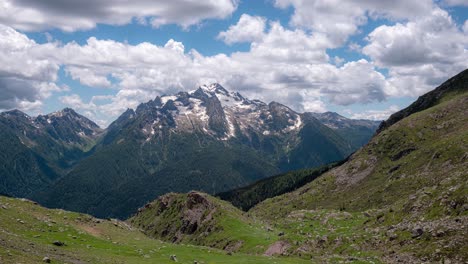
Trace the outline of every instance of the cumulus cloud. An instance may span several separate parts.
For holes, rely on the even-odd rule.
[[[280,8],[287,8],[291,6],[294,8],[294,13],[291,19],[291,24],[296,26],[313,30],[313,31],[325,34],[331,41],[334,47],[341,46],[347,41],[348,37],[358,32],[360,26],[366,24],[369,16],[374,17],[383,17],[393,19],[405,19],[425,14],[431,10],[433,4],[431,0],[412,1],[402,0],[390,1],[368,0],[351,0],[347,1],[333,0],[275,0],[275,5]]]
[[[82,109],[91,110],[95,108],[96,107],[92,102],[90,103],[84,103],[81,98],[78,94],[70,94],[72,95],[62,96],[58,99],[64,104],[68,105],[72,105],[77,109]]]
[[[336,104],[343,105],[347,105],[358,102],[361,103],[369,103],[375,101],[382,101],[386,99],[385,91],[388,85],[388,84],[384,76],[376,70],[374,65],[366,60],[362,59],[361,60],[347,63],[338,69],[332,68],[332,77],[327,78],[322,85],[323,93],[328,95],[331,101]]]
[[[379,66],[394,66],[413,65],[431,63],[453,63],[453,60],[463,59],[463,54],[468,43],[468,39],[466,35],[461,32],[446,11],[440,9],[436,9],[428,16],[414,22],[409,22],[405,24],[398,23],[393,26],[380,26],[368,35],[369,44],[363,48],[363,53],[371,57]]]
[[[54,82],[59,67],[63,67],[70,76],[84,85],[95,87],[110,87],[116,90],[116,94],[109,98],[94,98],[85,103],[77,94],[61,96],[61,102],[100,118],[105,116],[109,122],[127,108],[135,108],[139,103],[147,101],[161,94],[169,94],[184,90],[191,90],[204,83],[220,82],[229,89],[238,91],[251,98],[256,98],[266,101],[277,101],[288,105],[299,111],[326,111],[323,100],[327,99],[333,103],[346,105],[359,102],[379,101],[385,98],[384,90],[387,84],[384,77],[376,71],[373,64],[365,60],[347,63],[340,67],[330,64],[326,50],[328,46],[327,40],[321,34],[309,34],[300,29],[290,30],[283,27],[277,22],[272,22],[261,38],[251,44],[250,50],[245,52],[235,52],[229,56],[224,54],[205,56],[194,50],[186,51],[182,43],[170,39],[163,47],[146,42],[135,45],[111,40],[100,40],[91,36],[83,45],[73,42],[65,44],[37,44],[23,35],[10,28],[9,30],[18,34],[11,34],[23,40],[16,47],[22,47],[21,52],[37,49],[42,52],[28,52],[30,62],[47,58],[51,71],[46,67],[42,69],[45,73],[31,74],[29,69],[23,65],[25,73],[35,77],[40,82],[45,83]],[[17,90],[16,97],[29,102],[40,99],[41,89],[37,86],[28,90],[28,97],[20,97],[21,91]],[[2,53],[3,57],[11,58],[8,54]],[[6,75],[12,76],[13,70]]]
[[[322,112],[327,110],[325,102],[340,105],[383,101],[390,97],[419,95],[433,88],[447,78],[467,67],[467,23],[458,26],[445,11],[435,6],[429,1],[389,1],[354,0],[350,1],[322,0],[307,1],[293,0],[277,0],[274,5],[283,8],[293,5],[294,9],[290,27],[285,27],[278,22],[245,14],[241,16],[238,22],[219,34],[218,38],[229,44],[240,42],[250,42],[250,48],[246,51],[206,56],[195,50],[187,50],[181,42],[171,39],[163,46],[145,42],[134,45],[113,40],[105,40],[91,37],[83,45],[75,42],[38,44],[9,26],[0,26],[0,63],[5,66],[0,69],[0,109],[17,107],[28,109],[37,108],[52,93],[67,89],[56,85],[58,70],[62,67],[71,78],[92,89],[107,88],[116,93],[111,96],[94,96],[87,102],[74,93],[60,96],[60,101],[81,110],[101,124],[111,121],[128,107],[132,108],[159,95],[191,90],[201,84],[217,82],[232,90],[239,91],[247,97],[283,103],[298,111],[311,111]],[[368,35],[362,47],[355,43],[346,43],[347,38],[359,30],[359,26],[366,22],[369,17],[383,17],[399,20],[378,27]],[[354,61],[345,61],[337,56],[329,57],[327,50],[335,47],[348,47],[356,53],[363,53],[367,58]],[[394,109],[363,112],[366,118],[382,119]],[[140,23],[167,23],[148,18],[140,17]],[[41,4],[37,3],[29,7],[39,10]],[[15,1],[16,6],[27,1]],[[237,2],[227,1],[235,6]]]
[[[237,24],[230,26],[228,30],[219,33],[218,38],[224,41],[225,43],[230,44],[242,42],[253,42],[261,39],[265,29],[266,23],[266,19],[261,17],[255,16],[251,16],[247,14],[243,14],[240,18]]]
[[[379,121],[389,119],[390,115],[400,110],[399,106],[393,105],[383,110],[367,110],[362,112],[356,113],[349,111],[351,118],[356,119],[367,119]]]
[[[0,109],[3,110],[19,107],[26,110],[35,110],[42,105],[41,101],[49,96],[53,91],[65,90],[54,83],[57,79],[57,73],[59,66],[56,62],[52,61],[47,58],[47,53],[57,48],[52,44],[39,45],[25,35],[16,31],[9,27],[0,24],[0,66],[0,99]]]
[[[77,1],[51,0],[40,1],[32,0],[0,0],[0,23],[22,30],[37,31],[49,28],[58,28],[65,31],[85,30],[93,28],[98,24],[122,25],[130,23],[135,19],[140,22],[148,20],[155,27],[167,24],[176,24],[186,27],[193,25],[210,18],[225,18],[233,13],[237,7],[237,0],[196,1],[186,0],[174,0],[170,1],[160,0],[138,0],[130,1],[112,0],[106,1],[84,0]]]
[[[468,66],[468,54],[466,48],[468,44],[468,36],[466,32],[462,32],[446,11],[436,8],[428,15],[415,21],[410,21],[404,24],[398,23],[392,26],[381,25],[368,35],[368,43],[363,49],[363,53],[369,56],[377,66],[389,69],[390,81],[396,89],[388,90],[389,94],[394,96],[401,95],[415,96],[434,87],[450,76],[460,72]]]

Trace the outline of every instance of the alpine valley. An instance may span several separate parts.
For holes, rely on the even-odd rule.
[[[213,194],[243,186],[276,174],[298,169],[320,166],[332,162],[342,160],[368,141],[379,125],[377,121],[347,119],[335,113],[306,113],[300,114],[281,104],[274,102],[267,104],[257,100],[250,100],[237,93],[228,91],[218,84],[202,86],[192,92],[181,92],[175,95],[158,97],[140,105],[136,110],[129,109],[105,129],[100,129],[96,124],[68,108],[58,112],[33,118],[17,110],[1,113],[0,118],[2,151],[0,158],[2,177],[0,184],[0,192],[12,196],[29,197],[48,207],[62,208],[87,213],[101,217],[115,217],[123,219],[135,212],[138,207],[168,192],[185,192],[197,190]]]
[[[218,85],[204,86],[193,92],[158,98],[125,113],[105,131],[69,109],[53,114],[31,118],[17,111],[2,113],[2,190],[12,195],[28,195],[46,205],[91,212],[94,216],[57,209],[47,209],[30,200],[0,196],[0,263],[237,263],[468,263],[468,70],[465,70],[383,122],[367,144],[341,161],[321,166],[290,171],[266,178],[273,173],[309,166],[314,166],[345,157],[353,148],[349,140],[361,134],[352,131],[375,130],[375,122],[347,120],[334,114],[299,114],[277,103],[266,104],[246,99],[237,94],[227,92]],[[126,221],[115,219],[98,219],[96,215],[130,215]],[[199,190],[212,193],[252,182],[248,185],[212,196]],[[150,197],[160,196],[136,210],[131,209]],[[198,191],[163,193],[173,189]],[[33,191],[43,185],[41,193]]]

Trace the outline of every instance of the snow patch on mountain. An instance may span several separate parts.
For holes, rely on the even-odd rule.
[[[272,106],[258,100],[250,100],[244,97],[239,92],[230,92],[217,83],[207,85],[203,85],[192,91],[188,92],[182,92],[175,95],[166,95],[139,106],[138,109],[151,112],[154,114],[148,114],[148,118],[156,119],[156,116],[162,118],[155,127],[156,133],[150,133],[151,130],[141,131],[149,138],[153,137],[162,126],[168,123],[175,124],[168,129],[175,132],[193,132],[197,131],[217,137],[221,140],[227,140],[240,136],[236,133],[240,133],[250,137],[250,133],[254,132],[266,136],[284,133],[296,133],[302,128],[303,124],[301,116],[287,107],[283,105],[276,103]],[[218,125],[225,124],[224,133],[215,132],[210,126],[212,118],[216,118]],[[211,107],[210,113],[216,113],[216,117],[208,115],[208,107]],[[281,122],[274,120],[274,115],[279,120],[286,120]],[[224,118],[224,122],[220,122],[218,118]],[[216,109],[220,105],[221,109]],[[152,121],[148,119],[148,124]]]

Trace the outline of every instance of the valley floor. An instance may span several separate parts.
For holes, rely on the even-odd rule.
[[[52,263],[176,263],[171,259],[171,255],[175,255],[178,263],[309,263],[308,259],[259,256],[236,253],[229,255],[223,250],[187,245],[178,245],[149,238],[123,221],[97,219],[88,215],[60,210],[53,210],[47,209],[27,200],[0,197],[0,263],[42,263],[45,257],[50,258]]]
[[[461,253],[467,248],[466,229],[467,216],[447,217],[439,222],[435,221],[403,222],[397,225],[385,225],[393,216],[394,212],[371,210],[363,212],[348,212],[328,209],[293,211],[285,217],[272,220],[255,220],[261,226],[259,231],[267,239],[255,247],[250,245],[258,240],[257,233],[249,242],[249,236],[245,236],[244,243],[251,246],[232,253],[226,250],[183,244],[175,244],[150,238],[128,223],[113,219],[98,219],[85,214],[70,212],[58,209],[46,209],[29,200],[0,197],[0,263],[43,263],[45,257],[50,258],[52,263],[204,263],[374,263],[466,263],[465,254]],[[241,234],[244,228],[251,230],[252,225],[236,226]],[[264,254],[274,255],[278,257],[267,256]]]

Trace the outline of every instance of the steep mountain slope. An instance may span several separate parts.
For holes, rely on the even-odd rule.
[[[48,206],[80,211],[103,217],[111,217],[127,218],[135,209],[160,195],[170,192],[186,192],[192,190],[200,190],[211,194],[246,185],[263,178],[293,169],[317,166],[342,159],[351,153],[355,144],[344,139],[332,129],[326,126],[309,114],[299,114],[285,106],[274,102],[267,104],[257,100],[250,100],[237,93],[229,92],[218,84],[207,85],[190,92],[181,92],[175,95],[158,97],[140,106],[135,110],[129,109],[110,125],[100,143],[96,146],[93,155],[80,162],[68,175],[41,192],[31,197]]]
[[[24,196],[38,189],[47,185],[64,173],[86,154],[85,152],[92,146],[102,130],[93,122],[69,109],[64,110],[50,114],[33,118],[17,110],[0,113],[0,144],[2,148],[0,155],[0,170],[2,171],[0,179],[0,190],[5,193],[16,196]]]
[[[418,112],[408,113],[414,105],[402,110],[407,116],[386,129],[382,130],[363,148],[354,153],[346,163],[326,173],[318,179],[294,192],[281,196],[269,201],[273,203],[281,201],[292,205],[296,202],[309,208],[318,208],[323,207],[337,208],[344,207],[355,210],[392,205],[401,199],[405,199],[424,188],[435,188],[439,194],[453,184],[466,183],[466,178],[468,174],[465,169],[467,164],[468,141],[468,84],[466,80],[467,70],[456,77],[461,83],[448,81],[451,86],[442,94],[437,93],[437,99],[432,99],[434,106]],[[285,215],[290,206],[278,207],[285,210]],[[444,83],[441,87],[445,87],[448,83]],[[427,94],[420,98],[428,98]]]
[[[365,147],[353,154],[345,164],[333,169],[295,191],[264,201],[252,209],[249,213],[273,221],[278,221],[294,214],[300,210],[343,210],[354,212],[373,210],[373,214],[366,213],[370,217],[367,228],[375,228],[374,235],[384,237],[380,245],[362,241],[360,247],[368,247],[382,250],[388,261],[395,262],[399,259],[408,262],[426,260],[437,261],[451,259],[461,263],[467,260],[468,233],[464,224],[468,219],[468,170],[468,84],[467,80],[468,70],[442,84],[443,92],[432,92],[423,96],[414,104],[394,115],[387,124],[396,121],[391,126],[385,126]],[[414,105],[420,105],[421,100],[431,102],[432,106],[420,108]],[[397,116],[407,116],[399,120],[394,121]],[[440,87],[434,91],[441,91]]]

